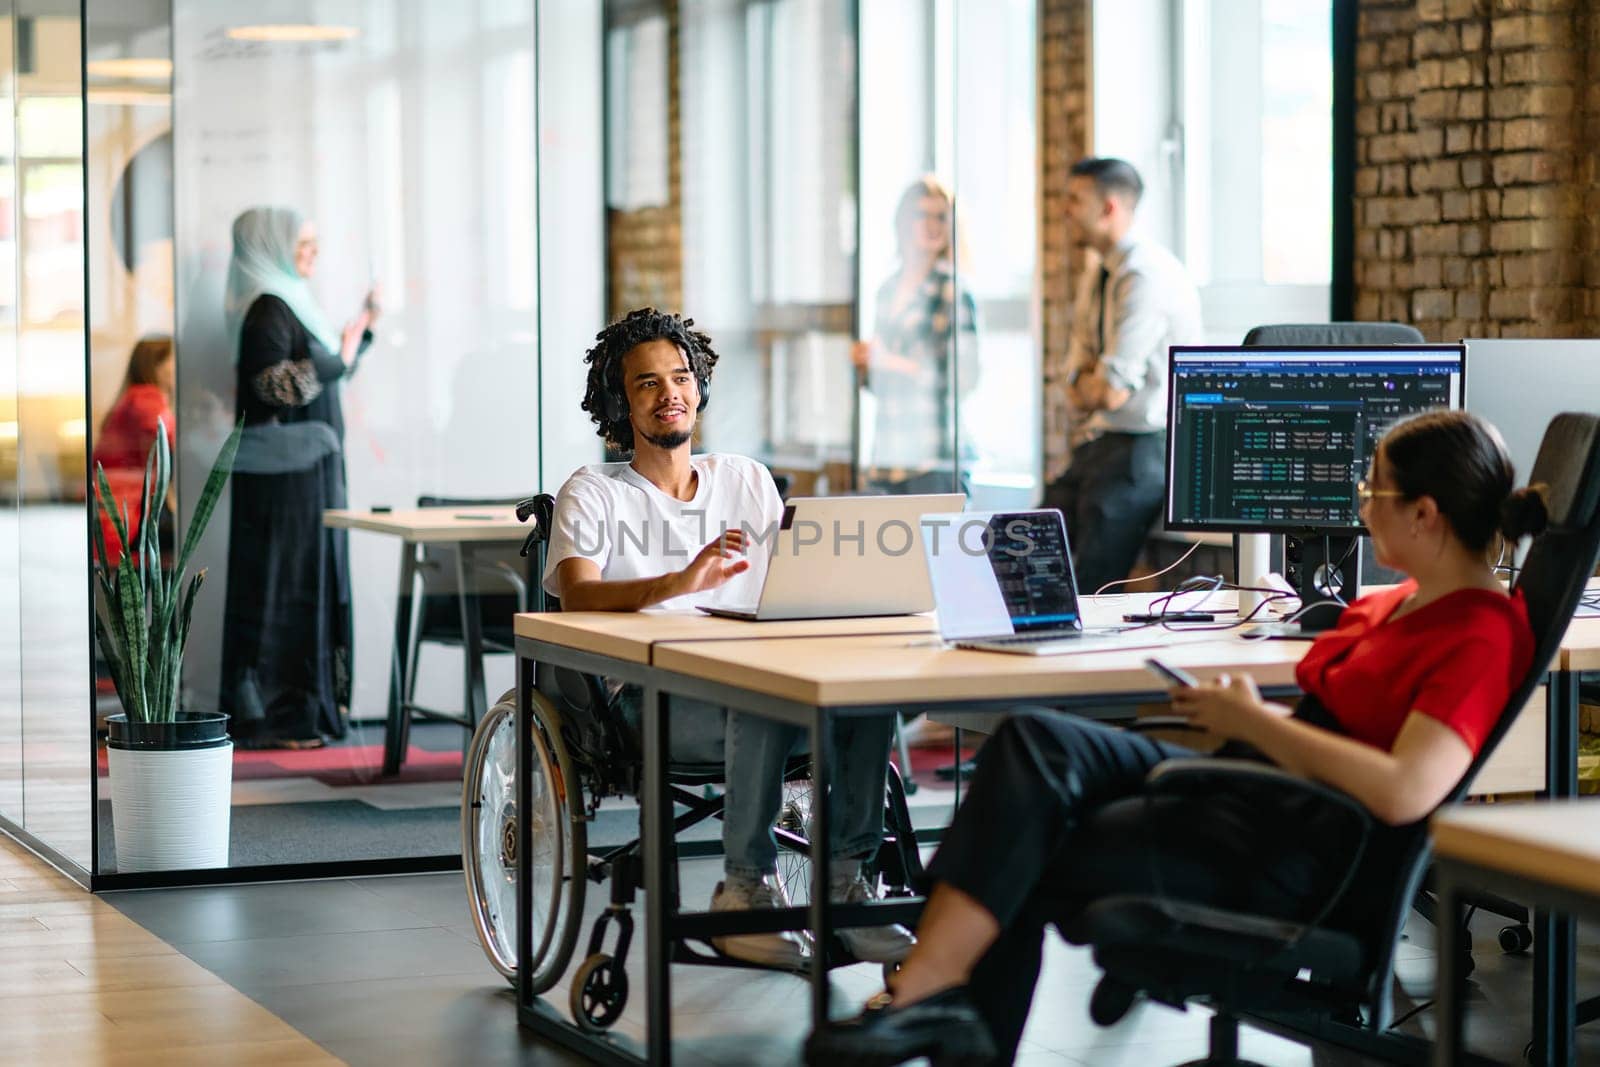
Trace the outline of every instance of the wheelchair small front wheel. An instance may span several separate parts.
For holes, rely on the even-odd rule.
[[[597,1033],[607,1030],[620,1019],[628,998],[628,978],[622,961],[604,953],[595,953],[584,960],[574,975],[570,988],[569,1005],[574,1021],[584,1030]]]

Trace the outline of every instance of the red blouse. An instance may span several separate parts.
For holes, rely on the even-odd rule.
[[[103,466],[114,505],[119,511],[126,506],[131,537],[142,520],[142,486],[147,455],[155,439],[158,420],[164,421],[170,449],[175,443],[175,420],[165,394],[157,385],[135,384],[127,387],[108,414],[95,442],[93,461]],[[116,566],[122,555],[122,547],[110,515],[101,510],[99,514],[106,543],[109,566]]]
[[[1461,736],[1475,755],[1487,739],[1512,691],[1527,672],[1533,655],[1533,639],[1525,601],[1519,592],[1509,597],[1478,589],[1460,589],[1391,622],[1389,617],[1418,587],[1411,580],[1359,599],[1344,611],[1336,628],[1318,637],[1297,667],[1296,679],[1303,692],[1316,696],[1352,737],[1389,751],[1408,715],[1414,710],[1440,721]]]

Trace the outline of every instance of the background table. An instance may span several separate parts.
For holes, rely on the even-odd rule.
[[[1439,1024],[1433,1063],[1445,1067],[1461,1062],[1466,980],[1458,939],[1462,934],[1458,917],[1463,892],[1470,889],[1489,890],[1523,899],[1545,911],[1564,913],[1567,924],[1575,914],[1600,919],[1600,799],[1568,799],[1551,801],[1455,808],[1437,814],[1432,821],[1435,885],[1440,897],[1438,1004]],[[1575,1065],[1575,954],[1571,940],[1557,939],[1538,964],[1540,971],[1551,971],[1551,1001],[1548,1012],[1535,1007],[1533,1062],[1560,1067]]]
[[[531,522],[518,522],[513,507],[448,506],[376,512],[361,510],[325,510],[322,521],[326,527],[365,531],[396,537],[402,540],[385,734],[384,775],[397,774],[403,764],[409,739],[410,714],[405,699],[414,621],[413,605],[418,577],[418,545],[437,545],[451,549],[456,563],[457,596],[461,607],[463,655],[463,715],[459,722],[469,732],[487,710],[482,658],[483,642],[481,622],[470,579],[475,569],[474,550],[485,546],[520,544],[533,529]],[[541,577],[531,573],[531,556],[528,570],[522,577],[528,588]]]

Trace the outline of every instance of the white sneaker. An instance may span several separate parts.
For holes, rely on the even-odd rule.
[[[881,963],[896,963],[904,960],[915,943],[915,936],[902,925],[890,923],[882,926],[842,928],[835,931],[847,948],[858,960]],[[842,871],[836,869],[830,872],[830,902],[846,904],[864,903],[878,899],[877,886],[868,882],[859,864],[849,865]]]
[[[805,944],[799,933],[790,930],[771,933],[732,935],[712,939],[713,946],[726,956],[763,966],[793,970],[805,969],[808,956]],[[774,909],[783,906],[778,889],[764,879],[753,881],[744,878],[730,877],[715,887],[710,908],[712,912]]]

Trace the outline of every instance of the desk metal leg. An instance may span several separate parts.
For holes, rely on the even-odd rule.
[[[1459,891],[1452,875],[1441,869],[1436,869],[1435,890],[1438,896],[1438,916],[1435,925],[1438,937],[1436,989],[1436,1016],[1439,1028],[1435,1040],[1433,1064],[1437,1067],[1454,1067],[1460,1060],[1464,1042],[1464,1016],[1467,987],[1461,940],[1464,935]]]
[[[671,1062],[671,1033],[670,950],[677,907],[668,875],[673,846],[673,809],[668,787],[668,755],[669,715],[668,698],[657,688],[647,685],[643,692],[642,709],[644,733],[644,790],[641,798],[644,841],[644,874],[646,905],[646,928],[647,1062],[664,1067]]]
[[[532,849],[525,844],[531,840],[530,826],[532,806],[532,746],[530,742],[532,719],[532,694],[534,687],[535,663],[519,655],[516,661],[515,749],[517,762],[516,779],[516,837],[522,845],[516,849],[516,902],[517,1001],[519,1011],[533,1006],[532,969],[525,964],[533,955],[531,910],[532,896]]]
[[[477,580],[470,543],[463,542],[458,547],[456,558],[458,594],[463,639],[462,644],[464,661],[463,672],[464,681],[463,714],[468,723],[463,741],[463,755],[470,744],[473,732],[487,711],[486,692],[483,664],[483,640],[477,586],[468,584],[469,576],[475,584]]]
[[[829,893],[829,871],[831,852],[831,796],[832,732],[827,715],[819,708],[814,710],[810,731],[813,791],[810,832],[812,871],[810,915],[815,944],[811,970],[813,1029],[820,1030],[827,1025],[830,1012],[830,988],[827,964],[832,932]]]
[[[1576,924],[1569,918],[1546,911],[1536,911],[1533,922],[1535,963],[1533,999],[1533,1030],[1534,1062],[1560,1067],[1575,1063],[1576,985],[1575,967],[1576,945]],[[1555,799],[1577,795],[1577,763],[1579,724],[1579,678],[1575,671],[1554,671],[1550,677],[1547,706],[1547,796]]]
[[[383,775],[393,775],[398,773],[404,760],[409,740],[410,713],[405,706],[415,590],[416,570],[416,547],[409,542],[403,542],[400,561],[386,726]]]

